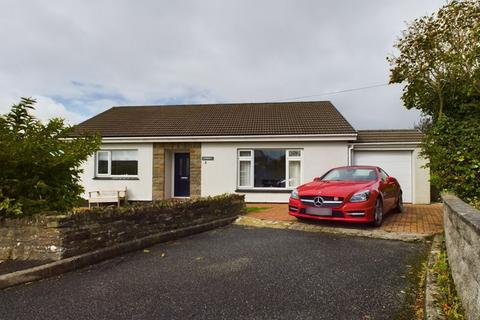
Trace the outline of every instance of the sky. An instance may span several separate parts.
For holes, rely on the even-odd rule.
[[[186,1],[148,0],[90,0],[86,1],[54,0],[0,0],[0,113],[4,113],[23,96],[35,97],[38,101],[35,113],[42,121],[55,116],[63,117],[71,124],[76,124],[113,106],[130,105],[330,100],[356,129],[412,128],[419,119],[419,111],[405,109],[401,101],[402,85],[380,85],[388,83],[389,67],[386,57],[395,53],[393,46],[408,22],[420,16],[432,13],[446,2],[437,0],[369,0],[365,1],[327,0],[236,0],[196,0]],[[334,93],[369,86],[374,88]]]

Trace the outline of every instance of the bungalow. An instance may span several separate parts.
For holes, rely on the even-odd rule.
[[[87,120],[77,126],[76,133],[97,132],[102,136],[101,149],[84,163],[81,179],[86,192],[83,197],[88,198],[88,191],[128,189],[128,199],[135,201],[148,201],[172,198],[183,198],[233,193],[245,194],[247,202],[287,202],[292,189],[321,175],[332,167],[359,164],[377,165],[398,179],[403,189],[405,202],[418,203],[430,203],[429,170],[423,167],[425,160],[419,156],[419,146],[422,136],[417,130],[355,130],[329,101],[313,102],[302,102],[145,106],[114,107]]]

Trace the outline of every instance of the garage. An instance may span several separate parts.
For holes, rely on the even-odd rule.
[[[403,191],[403,198],[404,202],[411,203],[413,198],[412,196],[413,192],[412,183],[412,151],[398,150],[354,150],[353,155],[353,164],[358,165],[367,165],[378,166],[385,170],[388,174],[398,179]]]

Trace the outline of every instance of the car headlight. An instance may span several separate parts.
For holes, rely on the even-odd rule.
[[[349,201],[352,202],[358,202],[367,201],[369,198],[370,194],[370,190],[364,190],[359,192],[358,192],[353,195],[350,199]]]
[[[292,192],[290,197],[293,199],[299,199],[298,190],[296,189],[295,188]]]

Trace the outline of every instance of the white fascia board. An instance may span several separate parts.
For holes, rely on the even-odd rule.
[[[127,143],[162,142],[232,142],[257,141],[261,142],[266,141],[349,141],[356,140],[357,134],[328,134],[324,135],[262,135],[240,136],[194,136],[150,137],[102,137],[102,143]]]
[[[416,149],[417,148],[413,146],[411,147],[406,146],[404,147],[398,146],[400,147],[393,147],[395,146],[382,148],[371,146],[373,147],[369,147],[358,149],[359,148],[354,148],[353,151],[412,151]]]
[[[354,142],[356,143],[351,143],[351,145],[390,145],[418,145],[422,143],[420,142]]]
[[[356,142],[352,143],[349,143],[353,150],[356,147],[361,147],[364,149],[363,147],[374,148],[382,149],[382,146],[395,148],[405,146],[407,146],[411,148],[415,148],[420,146],[422,142],[368,142],[364,143],[360,142]]]
[[[377,143],[349,143],[349,156],[352,150],[365,151],[387,151],[404,150],[408,150],[410,151],[420,147],[421,142],[381,142]],[[356,147],[362,147],[357,149]]]

